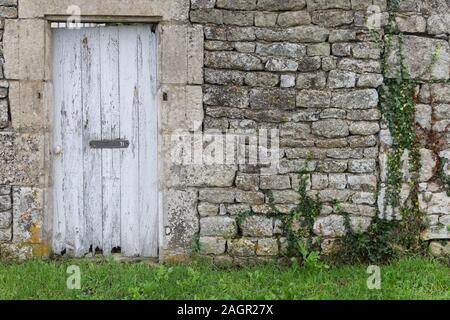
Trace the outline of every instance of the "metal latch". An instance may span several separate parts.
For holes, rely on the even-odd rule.
[[[116,140],[104,140],[90,141],[90,147],[93,149],[119,149],[128,148],[130,144],[131,143],[127,140],[118,139]]]

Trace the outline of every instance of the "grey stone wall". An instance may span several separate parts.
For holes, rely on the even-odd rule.
[[[416,128],[420,141],[421,167],[419,181],[419,203],[421,210],[427,214],[426,220],[430,227],[422,236],[424,240],[430,241],[430,251],[436,255],[450,252],[450,199],[449,186],[450,168],[448,164],[450,157],[450,84],[449,80],[450,64],[450,47],[449,43],[450,23],[450,2],[445,0],[425,1],[415,1],[409,0],[400,2],[400,12],[396,19],[399,30],[405,33],[404,42],[405,61],[408,67],[411,77],[417,79],[419,84],[416,88]],[[384,127],[380,134],[380,177],[381,183],[378,204],[381,212],[383,211],[385,191],[387,151],[391,143],[389,132]],[[408,184],[404,183],[402,187],[401,200],[406,201],[410,192]],[[404,181],[408,181],[408,174],[409,162],[405,160],[403,169]],[[397,216],[400,214],[388,207],[385,213],[389,216]],[[433,64],[433,56],[438,57]],[[408,159],[406,152],[403,159]],[[430,71],[426,69],[433,65]]]
[[[226,131],[241,128],[252,130],[274,128],[280,131],[281,161],[277,173],[271,176],[263,175],[260,167],[240,165],[229,172],[229,184],[213,189],[200,189],[198,208],[200,223],[200,251],[221,260],[267,259],[285,251],[285,240],[281,234],[280,221],[268,217],[271,212],[268,195],[272,194],[277,210],[288,213],[298,202],[298,173],[309,158],[311,196],[317,196],[325,205],[314,227],[315,234],[324,238],[324,250],[345,233],[344,218],[338,213],[344,210],[350,214],[352,225],[360,230],[365,230],[377,212],[377,204],[383,213],[383,192],[385,185],[385,159],[389,144],[389,133],[381,121],[378,90],[383,83],[380,49],[367,27],[374,5],[378,7],[381,27],[387,22],[387,0],[285,0],[281,1],[257,0],[191,0],[191,23],[203,25],[205,34],[204,101],[205,118],[203,124],[204,130]],[[438,62],[432,72],[433,79],[449,80],[449,1],[402,1],[396,22],[400,30],[406,33],[405,42],[406,62],[412,76],[416,78],[423,74],[437,46],[441,49]],[[430,141],[423,141],[423,166],[421,178],[422,195],[431,201],[421,201],[421,207],[428,213],[431,227],[425,239],[450,239],[448,228],[450,201],[443,184],[437,179],[434,157],[449,157],[450,134],[443,134],[442,150],[437,154],[430,150]],[[417,121],[433,131],[444,132],[449,122],[449,100],[450,88],[448,84],[433,84],[430,89],[425,84],[416,89],[421,92]],[[236,215],[250,210],[255,214],[237,226]],[[449,252],[444,242],[432,244]],[[428,98],[430,91],[434,91],[433,106]],[[343,205],[338,209],[332,205],[336,199]]]
[[[236,130],[252,133],[262,129],[277,129],[280,136],[280,161],[276,171],[268,175],[265,165],[235,164],[200,166],[165,165],[163,176],[164,255],[184,255],[190,251],[193,240],[198,233],[201,253],[219,261],[247,262],[273,259],[286,250],[280,220],[271,217],[271,196],[278,211],[288,213],[298,202],[298,172],[306,166],[310,169],[308,194],[318,197],[325,205],[314,227],[315,234],[323,237],[325,251],[346,231],[339,210],[350,212],[352,225],[361,230],[366,230],[379,209],[383,211],[386,170],[386,155],[390,142],[389,133],[381,121],[379,89],[383,82],[380,51],[367,27],[367,20],[374,13],[368,7],[378,6],[381,26],[387,21],[386,0],[190,0],[189,20],[185,22],[189,0],[177,0],[162,9],[162,16],[168,16],[159,29],[165,36],[161,44],[162,62],[167,71],[162,72],[160,92],[168,96],[161,104],[162,131],[172,134],[179,127],[190,131],[195,120],[202,132],[224,133]],[[19,56],[34,68],[22,69],[20,61],[5,61],[1,49],[0,88],[0,255],[7,252],[22,256],[49,254],[49,245],[42,232],[44,221],[51,218],[44,208],[47,169],[43,159],[45,143],[43,102],[38,98],[43,93],[42,80],[46,63],[21,52]],[[417,88],[417,120],[423,137],[421,153],[423,160],[420,189],[420,206],[427,213],[430,227],[424,238],[430,241],[433,254],[448,253],[450,198],[439,176],[438,159],[450,158],[450,102],[449,63],[450,3],[446,0],[402,0],[397,21],[400,30],[405,32],[406,61],[413,77],[419,78],[439,47],[439,60],[430,74],[440,83],[426,84],[426,78]],[[33,41],[31,30],[44,29],[43,11],[61,14],[66,8],[62,1],[57,8],[40,8],[29,0],[0,0],[0,36],[2,48],[5,20],[13,27],[21,5],[21,41]],[[5,63],[15,67],[23,77],[7,79],[3,71]],[[104,15],[108,10],[92,4],[91,11]],[[240,221],[239,215],[250,211],[255,214]],[[16,41],[16,34],[10,32],[7,41]],[[165,164],[172,160],[165,153],[161,157]],[[342,209],[337,210],[332,204],[339,200]],[[140,13],[139,8],[134,4],[132,14]],[[33,46],[37,52],[44,40]],[[395,212],[387,212],[388,217],[395,217]],[[409,193],[405,185],[404,198]],[[180,50],[172,43],[180,43]]]

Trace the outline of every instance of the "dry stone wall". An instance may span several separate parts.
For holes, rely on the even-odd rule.
[[[286,249],[286,241],[283,237],[280,219],[269,217],[273,210],[268,198],[273,197],[276,210],[287,214],[299,203],[298,174],[307,164],[311,173],[309,179],[310,195],[324,202],[322,212],[314,226],[315,233],[332,240],[345,234],[343,217],[337,213],[332,202],[339,201],[343,209],[350,213],[352,224],[365,231],[376,213],[378,140],[380,114],[377,88],[382,84],[380,51],[366,27],[367,10],[372,1],[230,1],[213,1],[191,1],[191,22],[204,25],[205,38],[204,105],[205,112],[204,129],[224,132],[235,129],[259,130],[264,129],[279,129],[281,159],[276,172],[271,175],[261,174],[261,167],[241,165],[229,176],[237,175],[230,187],[214,190],[201,190],[198,208],[200,219],[200,251],[204,254],[212,254],[217,256],[228,255],[238,260],[248,257],[265,260],[283,253]],[[236,224],[236,215],[249,211],[254,213]],[[375,1],[382,11],[386,11],[386,2]],[[230,195],[222,200],[224,194]]]
[[[162,60],[170,72],[161,75],[162,110],[161,123],[171,133],[176,127],[211,135],[238,132],[251,135],[264,130],[276,130],[279,140],[280,158],[275,170],[268,170],[270,164],[245,162],[207,165],[166,165],[164,169],[164,255],[184,255],[191,250],[196,239],[201,254],[209,256],[216,261],[232,261],[236,263],[271,260],[286,252],[287,245],[280,219],[272,216],[273,210],[288,214],[299,202],[299,171],[308,169],[308,194],[325,203],[314,225],[314,236],[322,236],[324,250],[329,250],[334,242],[345,233],[343,211],[350,213],[351,225],[357,230],[366,230],[377,213],[396,219],[394,212],[384,212],[384,194],[386,187],[386,158],[392,139],[382,119],[380,89],[384,83],[381,50],[368,26],[383,27],[388,21],[387,0],[172,0],[175,7],[190,9],[189,20],[170,24],[163,22],[160,31],[189,49],[186,55],[175,47],[162,42]],[[431,225],[423,238],[430,242],[433,254],[448,253],[450,200],[448,183],[450,176],[446,159],[450,160],[450,102],[449,67],[450,0],[401,0],[396,22],[398,27],[404,34],[405,59],[411,75],[420,82],[416,89],[416,120],[420,129],[422,165],[419,202]],[[15,81],[4,74],[4,60],[2,51],[0,74],[0,255],[9,254],[23,256],[48,254],[48,246],[41,229],[51,213],[44,210],[44,168],[42,121],[29,110],[42,110],[42,82],[32,82],[34,70],[28,70],[26,81]],[[15,41],[15,34],[3,39],[4,24],[17,19],[19,5],[25,18],[35,18],[33,2],[26,0],[0,0],[0,36],[2,47],[5,41]],[[32,20],[23,31],[25,41],[34,41],[29,31],[43,28],[42,19]],[[438,58],[430,73],[425,72],[437,50]],[[33,60],[22,52],[22,59]],[[403,198],[409,194],[405,186]],[[242,145],[252,145],[247,139]],[[197,66],[203,64],[203,73]]]
[[[280,162],[277,172],[272,175],[262,174],[259,166],[240,165],[229,172],[229,183],[235,173],[236,179],[225,188],[200,190],[198,209],[200,220],[200,252],[222,259],[266,259],[283,253],[287,249],[279,219],[269,217],[273,209],[269,204],[272,197],[278,211],[288,213],[298,202],[298,173],[308,162],[310,194],[325,204],[314,226],[314,235],[323,237],[324,250],[345,233],[343,211],[349,213],[353,229],[365,231],[376,214],[385,216],[383,195],[386,179],[386,156],[389,149],[389,132],[381,120],[379,88],[383,85],[381,48],[367,26],[374,17],[381,28],[388,24],[387,1],[379,0],[285,0],[281,1],[249,0],[191,0],[191,23],[203,25],[205,37],[204,96],[204,129],[222,132],[244,128],[248,130],[277,129],[280,135]],[[423,141],[421,152],[423,165],[421,173],[421,207],[426,213],[431,226],[424,238],[428,240],[449,240],[448,221],[449,208],[448,186],[437,178],[436,157],[448,157],[448,96],[450,88],[445,82],[449,77],[449,1],[400,1],[396,23],[400,31],[406,34],[404,41],[406,62],[412,77],[424,82],[416,89],[421,92],[417,107],[417,121],[433,132],[441,132],[439,150],[430,150],[437,141]],[[448,252],[449,246],[444,241],[432,243],[433,251]],[[421,79],[432,60],[438,47],[440,51],[430,74]],[[235,215],[249,211],[253,214],[241,221]],[[445,83],[428,85],[425,81],[431,79]],[[340,202],[339,208],[332,204]]]

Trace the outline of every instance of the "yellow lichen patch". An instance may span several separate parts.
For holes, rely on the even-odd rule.
[[[35,224],[32,224],[29,229],[29,231],[31,235],[28,241],[26,241],[34,244],[38,244],[42,242],[41,237],[41,227]]]
[[[42,239],[41,236],[41,226],[35,224],[31,224],[30,228],[28,230],[30,234],[30,237],[22,243],[22,245],[31,248],[32,252],[32,255],[38,257],[45,257],[50,255],[51,250],[48,242],[47,241]]]
[[[33,256],[40,257],[47,257],[50,255],[51,251],[50,247],[47,241],[43,241],[39,244],[35,245],[33,245]]]
[[[177,255],[173,255],[165,256],[163,259],[165,263],[172,264],[185,263],[190,261],[190,259],[188,255],[186,254],[179,254]]]

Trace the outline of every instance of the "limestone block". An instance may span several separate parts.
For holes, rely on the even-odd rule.
[[[278,255],[278,243],[277,239],[269,238],[265,238],[267,239],[259,239],[257,243],[256,252],[257,256],[274,256]]]
[[[419,15],[400,15],[396,17],[395,21],[400,32],[420,33],[424,33],[426,30],[427,24],[427,20],[423,17]]]
[[[326,73],[324,72],[316,72],[312,73],[300,73],[297,78],[297,88],[302,89],[322,89],[326,87],[327,80]]]
[[[235,10],[252,10],[256,9],[256,6],[257,0],[217,0],[216,5],[219,8]]]
[[[316,10],[335,9],[339,9],[350,10],[352,7],[350,0],[338,0],[334,1],[324,0],[307,0],[307,6],[308,10]]]
[[[431,78],[438,80],[444,80],[449,79],[450,65],[450,46],[448,41],[409,35],[404,37],[403,42],[403,50],[405,58],[405,64],[409,71],[410,77],[417,79],[429,80]],[[394,49],[388,58],[388,62],[390,67],[389,72],[389,77],[395,77],[399,66],[398,49]],[[398,48],[398,39],[394,37],[393,40],[393,48]],[[432,60],[436,57],[435,64]],[[431,66],[431,70],[429,73],[428,70]]]
[[[260,27],[271,27],[275,26],[277,22],[278,15],[277,13],[267,12],[256,12],[255,15],[255,26]]]
[[[290,178],[289,176],[275,175],[277,176],[271,175],[262,175],[260,179],[260,188],[264,190],[279,190],[290,189],[291,187]]]
[[[269,55],[278,56],[296,59],[306,56],[306,46],[301,44],[289,43],[273,43],[269,44],[263,43],[257,43],[256,48],[256,53],[263,55]]]
[[[190,20],[195,23],[212,24],[223,24],[224,21],[223,16],[224,11],[216,9],[204,9],[202,10],[191,10],[190,13]]]
[[[446,255],[450,255],[450,242],[447,242],[446,246],[444,243],[445,242],[432,241],[430,244],[429,249],[431,254],[436,257],[441,257]]]
[[[0,243],[3,242],[7,242],[11,241],[12,237],[12,228],[7,228],[9,229],[0,229]]]
[[[257,191],[259,188],[260,178],[258,175],[248,174],[238,174],[236,177],[236,187],[242,190],[249,191]]]
[[[360,135],[367,136],[376,134],[380,131],[380,127],[378,123],[378,122],[357,121],[359,122],[352,122],[350,125],[350,133],[354,135]]]
[[[357,85],[358,87],[377,88],[383,84],[383,76],[380,74],[372,73],[366,73],[368,74],[363,74],[359,76]]]
[[[164,193],[163,198],[163,208],[166,215],[165,228],[166,226],[165,247],[170,253],[182,253],[191,248],[193,236],[199,232],[199,223],[197,215],[197,190],[187,190],[171,190]]]
[[[367,109],[377,107],[378,103],[378,92],[374,89],[367,89],[365,90],[356,90],[348,92],[342,93],[336,93],[334,94],[331,102],[332,106],[336,108],[351,109]]]
[[[335,70],[331,70],[329,74],[328,79],[328,85],[329,87],[334,89],[341,88],[351,88],[355,87],[356,81],[356,74],[352,72],[348,72]]]
[[[11,227],[12,221],[12,212],[10,211],[6,211],[4,212],[0,212],[0,229],[6,229]]]
[[[203,26],[196,25],[188,28],[187,33],[188,38],[187,43],[187,59],[188,63],[187,68],[187,80],[188,84],[202,84],[203,82],[204,51],[204,35]]]
[[[297,71],[298,67],[298,63],[294,60],[283,58],[270,58],[267,62],[265,68],[269,71],[285,72],[292,71]]]
[[[39,134],[24,134],[4,132],[0,134],[0,184],[33,185],[39,185],[43,183],[44,151],[44,147],[43,136]]]
[[[436,14],[432,15],[428,18],[427,25],[427,33],[433,35],[448,34],[450,31],[450,13],[444,13],[440,14]]]
[[[222,69],[233,69],[249,71],[254,70],[263,70],[264,66],[259,58],[249,54],[244,53],[230,52],[205,52],[205,66],[208,67]]]
[[[191,9],[210,9],[214,8],[215,4],[216,4],[216,0],[191,0]]]
[[[38,244],[42,242],[44,229],[43,220],[44,193],[42,189],[27,187],[13,187],[13,227],[14,231],[13,238],[14,242],[33,244]]]
[[[9,195],[1,195],[0,198],[0,212],[6,211],[11,209],[12,207],[12,203],[11,196]]]
[[[236,195],[236,190],[232,189],[220,188],[210,188],[206,189],[203,189],[199,191],[199,200],[217,204],[228,203],[232,203],[235,201]]]
[[[278,11],[299,10],[305,8],[306,4],[306,0],[281,0],[277,1],[267,0],[258,0],[257,6],[257,10],[258,9],[266,11]]]
[[[168,185],[180,187],[180,186],[197,187],[231,187],[234,183],[236,173],[237,169],[236,166],[218,165],[202,165],[191,164],[187,165],[173,165],[170,169]]]
[[[17,18],[18,14],[17,5],[17,0],[5,0],[0,3],[0,18],[4,18],[11,19]]]
[[[203,254],[208,254],[219,255],[224,253],[225,252],[226,240],[222,238],[212,237],[200,237],[199,241],[200,249],[200,253]]]
[[[163,132],[168,133],[179,131],[189,132],[197,130],[203,121],[204,116],[203,103],[203,92],[201,86],[187,86],[163,85],[160,90],[159,96],[166,95],[166,101],[161,101],[160,106],[160,110],[161,128]]]
[[[316,11],[312,13],[312,21],[314,24],[326,27],[336,27],[348,25],[354,22],[354,14],[352,11],[334,10],[326,10],[324,11]]]
[[[264,193],[260,192],[252,191],[237,191],[236,194],[236,202],[241,203],[251,204],[252,205],[263,204],[265,200],[265,196]]]
[[[322,137],[330,138],[345,137],[349,135],[349,128],[347,122],[342,120],[336,119],[329,119],[325,120],[318,121],[313,123],[312,128],[313,133],[319,136],[324,136]]]
[[[188,31],[186,25],[181,25],[171,24],[161,26],[161,80],[162,84],[183,84],[187,83],[188,77]],[[191,79],[194,80],[196,73],[192,73]],[[194,32],[191,36],[195,36]],[[191,44],[195,44],[194,40]],[[196,71],[192,69],[191,72]]]
[[[13,128],[17,130],[35,129],[39,129],[43,127],[45,123],[45,116],[43,98],[43,94],[44,86],[42,81],[10,81],[10,92],[11,118]]]
[[[308,11],[293,11],[291,12],[285,12],[281,13],[278,17],[277,24],[282,27],[289,27],[301,25],[307,25],[311,23],[311,17]]]
[[[45,21],[34,19],[20,20],[7,20],[5,24],[4,41],[4,53],[5,61],[4,66],[5,78],[13,80],[45,80]]]
[[[419,174],[419,178],[421,182],[425,182],[430,180],[435,174],[436,173],[437,159],[436,155],[434,154],[432,150],[430,150],[422,148],[420,151],[421,161],[421,165]]]
[[[261,28],[255,30],[255,34],[257,39],[271,42],[271,41],[275,42],[284,41],[290,42],[313,43],[321,43],[326,41],[329,34],[329,30],[325,28],[318,26],[309,25],[307,26],[300,26],[282,29],[280,30],[274,30]]]
[[[213,204],[205,202],[201,202],[198,206],[198,211],[200,216],[205,217],[209,216],[213,216],[217,215],[219,211],[219,207],[217,204]]]
[[[255,237],[271,237],[273,233],[273,219],[264,216],[252,215],[244,218],[240,224],[240,227],[244,236]]]
[[[200,234],[203,236],[218,236],[226,238],[230,238],[236,235],[237,231],[237,227],[235,219],[228,217],[208,217],[200,219]]]
[[[233,256],[251,256],[255,255],[256,245],[256,240],[255,240],[244,238],[240,239],[237,239],[229,241],[229,245],[228,250],[229,254]]]
[[[348,178],[348,185],[351,190],[364,191],[375,191],[376,189],[377,184],[377,180],[376,176],[370,175],[348,175],[347,180]]]
[[[271,88],[264,89],[260,88],[255,88],[250,90],[250,108],[257,110],[264,109],[272,108],[277,109],[295,109],[296,99],[296,95],[294,90],[287,89]]]
[[[247,89],[242,87],[234,86],[205,86],[203,101],[206,105],[210,105],[219,106],[239,108],[244,108],[248,107],[249,103],[249,98]]]
[[[250,205],[246,204],[229,204],[225,206],[228,214],[234,216],[248,212],[252,211]]]
[[[67,15],[67,10],[71,5],[75,5],[81,8],[82,14],[86,15],[103,16],[123,16],[125,12],[127,16],[138,16],[161,17],[163,21],[173,20],[180,21],[186,21],[189,15],[190,1],[188,0],[114,0],[99,1],[85,0],[21,0],[19,8],[19,18],[27,19],[32,18],[42,18],[46,15]]]

